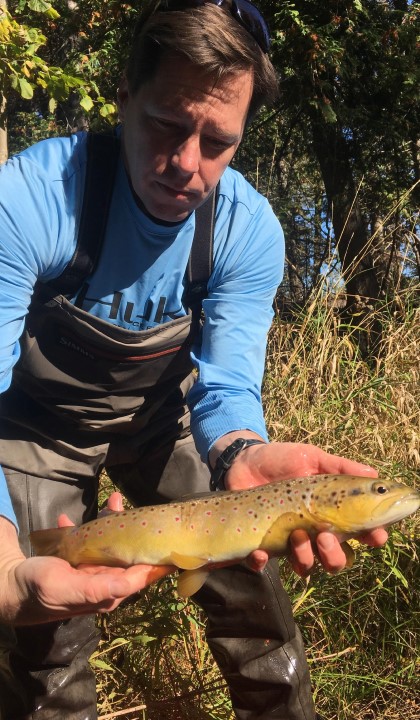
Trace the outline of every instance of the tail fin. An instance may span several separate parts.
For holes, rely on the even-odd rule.
[[[30,541],[35,551],[36,555],[47,556],[53,555],[60,557],[61,555],[60,551],[63,539],[68,534],[73,531],[73,527],[65,527],[61,528],[56,528],[34,531],[30,533]]]

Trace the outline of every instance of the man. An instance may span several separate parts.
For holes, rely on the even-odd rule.
[[[8,162],[0,174],[1,349],[0,362],[2,398],[0,456],[12,502],[0,484],[0,601],[1,633],[0,690],[1,718],[96,718],[95,684],[87,660],[98,642],[92,612],[113,610],[121,600],[169,570],[160,568],[73,569],[57,558],[29,558],[29,530],[53,525],[62,509],[77,523],[95,516],[98,476],[104,467],[123,493],[137,505],[164,501],[209,488],[210,470],[213,488],[239,489],[311,473],[342,472],[376,475],[374,470],[303,444],[268,443],[261,406],[260,389],[273,295],[281,278],[283,246],[281,229],[267,202],[228,166],[257,108],[275,95],[275,75],[267,56],[269,37],[263,18],[247,0],[215,2],[161,3],[148,9],[138,27],[125,76],[118,91],[121,151],[118,159],[104,238],[96,263],[81,272],[85,254],[75,247],[84,220],[83,195],[87,163],[86,134],[42,142]],[[208,614],[208,642],[228,683],[236,716],[243,720],[262,718],[313,720],[314,712],[302,643],[274,562],[258,551],[248,561],[257,573],[241,565],[217,570],[195,597]],[[200,309],[188,296],[187,269],[197,241],[193,241],[196,216],[218,185],[212,266],[202,304],[205,320],[200,331]],[[327,571],[342,569],[346,560],[334,536],[321,532],[316,549]],[[305,533],[297,531],[292,538],[292,564],[303,575],[313,564],[313,550]],[[379,530],[365,539],[372,544],[383,543],[387,534]],[[119,497],[110,506],[118,510]],[[20,528],[20,549],[15,524]]]

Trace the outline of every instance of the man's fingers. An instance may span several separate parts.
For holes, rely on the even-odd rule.
[[[116,512],[120,512],[124,510],[122,494],[118,492],[113,492],[109,497],[107,503],[107,508],[112,511]]]
[[[334,573],[344,569],[347,561],[346,556],[337,538],[333,534],[326,532],[320,532],[316,539],[316,543],[320,561],[327,572]]]
[[[269,559],[268,555],[265,551],[261,550],[256,550],[251,553],[246,559],[246,563],[249,568],[255,572],[262,572],[264,569]]]
[[[378,528],[373,530],[358,537],[358,540],[363,543],[372,547],[379,547],[383,545],[387,541],[388,537],[387,531],[383,528]]]
[[[295,572],[302,577],[304,577],[308,574],[314,563],[314,555],[310,539],[306,531],[299,529],[293,532],[290,537],[290,552],[291,550],[290,561]]]
[[[311,541],[306,531],[299,529],[291,533],[290,542],[291,555],[290,561],[295,572],[303,577],[307,576],[313,565],[315,557]],[[316,555],[327,572],[334,573],[342,569],[346,566],[346,557],[337,538],[330,533],[322,532],[317,536],[316,543]]]
[[[57,525],[59,528],[66,527],[71,527],[75,525],[65,513],[59,515],[57,521]]]

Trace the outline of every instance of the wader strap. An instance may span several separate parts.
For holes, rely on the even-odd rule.
[[[218,197],[219,193],[219,184],[209,196],[203,205],[200,206],[195,212],[195,233],[189,259],[187,273],[187,286],[184,295],[184,302],[194,313],[201,309],[202,300],[207,296],[207,284],[213,268],[213,250],[214,230]]]
[[[120,143],[118,138],[112,135],[89,133],[87,140],[87,161],[84,194],[77,244],[73,257],[60,276],[47,284],[65,295],[73,295],[82,285],[86,277],[92,273],[97,263],[105,234],[113,190],[120,149]]]

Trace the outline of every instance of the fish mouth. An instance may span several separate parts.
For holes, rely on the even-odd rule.
[[[383,526],[394,523],[416,512],[420,506],[420,493],[414,492],[391,502],[389,498],[384,498],[384,500],[376,506],[372,513],[372,518],[378,518]]]

